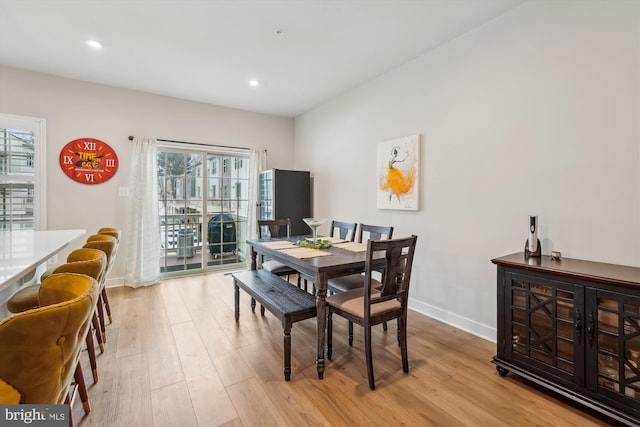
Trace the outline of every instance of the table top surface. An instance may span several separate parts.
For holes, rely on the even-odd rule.
[[[341,248],[335,245],[325,249],[321,249],[322,252],[330,252],[331,256],[322,256],[302,259],[289,255],[284,251],[269,247],[265,243],[276,241],[290,241],[294,242],[305,238],[307,236],[297,236],[286,239],[261,239],[247,240],[248,244],[253,247],[255,251],[279,260],[283,262],[291,267],[308,274],[320,272],[333,272],[351,269],[364,271],[364,265],[366,257],[366,251],[352,251]],[[384,253],[380,252],[378,257],[374,256],[374,259],[384,259]]]
[[[544,255],[540,257],[525,257],[523,251],[490,260],[497,265],[506,266],[528,270],[546,272],[566,277],[593,280],[600,282],[626,286],[631,286],[635,287],[640,286],[640,268],[636,267],[612,264],[568,258],[562,258],[559,260],[554,260],[550,256]]]
[[[0,289],[19,280],[76,239],[84,235],[87,230],[75,229],[73,230],[54,230],[36,231],[32,230],[10,231],[0,231]]]

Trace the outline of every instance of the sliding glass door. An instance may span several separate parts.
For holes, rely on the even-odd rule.
[[[161,251],[161,271],[165,277],[189,273],[199,273],[210,270],[226,268],[245,263],[245,245],[240,243],[246,240],[248,204],[248,155],[216,152],[215,147],[206,150],[177,148],[159,148],[158,157]]]

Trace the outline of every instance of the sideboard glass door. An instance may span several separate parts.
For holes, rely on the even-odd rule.
[[[545,370],[552,369],[557,375],[569,380],[580,383],[584,381],[582,353],[582,324],[584,315],[581,311],[583,292],[583,287],[569,283],[547,280],[538,277],[516,274],[511,274],[509,279],[511,304],[510,308],[511,358],[522,361],[536,369]]]
[[[597,390],[616,399],[625,397],[631,400],[626,404],[632,404],[640,408],[640,299],[605,291],[598,291],[597,304],[596,346],[597,362]]]

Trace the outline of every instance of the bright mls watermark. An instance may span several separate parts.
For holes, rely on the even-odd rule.
[[[9,427],[16,426],[58,427],[66,427],[69,423],[69,405],[19,404],[14,405],[0,405],[0,425]]]

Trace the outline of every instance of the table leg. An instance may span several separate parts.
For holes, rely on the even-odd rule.
[[[239,301],[240,303],[239,287],[235,282],[234,284],[234,299],[235,317],[235,321],[238,322],[240,313],[239,308],[240,306]]]
[[[251,270],[256,270],[257,268],[257,252],[255,251],[253,246],[251,246]],[[251,297],[250,301],[252,313],[255,313],[256,301],[253,297]],[[264,315],[264,309],[262,306],[262,315]]]
[[[323,379],[325,365],[324,352],[326,329],[325,331],[326,319],[326,304],[327,282],[327,278],[325,274],[320,274],[315,276],[315,282],[317,290],[317,357],[316,365],[319,379]]]
[[[251,248],[251,270],[256,270],[257,268],[257,253],[254,249],[252,245]]]

